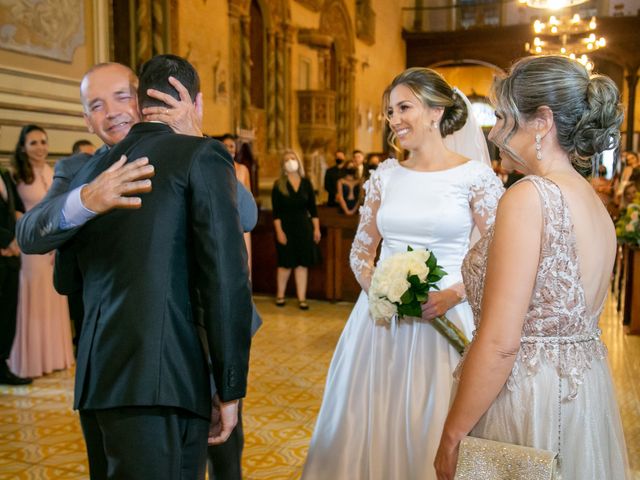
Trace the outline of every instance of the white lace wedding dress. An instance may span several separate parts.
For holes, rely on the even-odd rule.
[[[363,290],[350,316],[338,344],[329,370],[322,404],[302,477],[306,480],[324,479],[339,480],[379,479],[390,480],[435,479],[433,461],[449,406],[453,372],[461,357],[429,323],[417,318],[394,319],[390,325],[376,324],[369,315],[367,294]],[[380,259],[410,247],[431,249],[448,274],[438,284],[441,289],[453,287],[463,291],[460,268],[469,247],[469,236],[475,224],[482,234],[493,222],[498,201],[503,191],[502,185],[489,167],[475,160],[444,171],[424,172],[407,169],[390,158],[379,166],[366,186],[367,194],[351,255],[351,265],[360,284],[367,290],[372,276],[377,248],[382,239]],[[474,318],[468,303],[463,302],[448,312],[447,317],[456,324],[471,338]]]

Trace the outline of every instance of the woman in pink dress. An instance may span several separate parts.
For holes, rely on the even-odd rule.
[[[9,361],[11,370],[21,377],[38,377],[56,370],[66,369],[72,365],[74,360],[72,348],[70,321],[66,297],[59,295],[55,290],[53,284],[53,268],[54,252],[44,255],[29,255],[21,254],[21,264],[17,318],[17,331]],[[26,125],[21,131],[13,159],[13,164],[18,192],[27,211],[37,204],[45,195],[53,180],[53,170],[46,162],[48,151],[48,142],[46,132],[36,125]]]

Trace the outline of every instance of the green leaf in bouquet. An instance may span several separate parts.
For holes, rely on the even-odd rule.
[[[398,315],[401,317],[422,317],[422,311],[420,303],[417,302],[413,302],[408,304],[402,304],[398,306]]]
[[[437,260],[432,251],[431,254],[428,259],[426,263],[430,271],[437,267]]]
[[[407,251],[409,252],[413,251],[413,249],[409,244],[407,247]]]
[[[408,304],[415,300],[415,295],[413,291],[412,291],[410,287],[401,297],[400,300],[401,304]]]
[[[418,292],[414,295],[416,296],[416,300],[421,303],[425,303],[428,299],[428,292]]]
[[[417,288],[420,286],[421,282],[418,276],[416,275],[409,275],[407,279],[411,285],[412,287]]]

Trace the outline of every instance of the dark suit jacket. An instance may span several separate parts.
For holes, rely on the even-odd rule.
[[[62,210],[66,202],[70,184],[80,169],[92,158],[97,161],[109,152],[109,147],[103,145],[91,156],[85,153],[81,153],[59,160],[55,166],[53,182],[45,197],[19,220],[16,227],[16,236],[20,247],[23,252],[29,254],[43,254],[58,248],[75,235],[79,227],[62,230],[60,227]],[[241,223],[245,232],[249,232],[254,228],[257,222],[257,207],[251,194],[243,185],[238,182],[238,205]]]
[[[337,184],[338,180],[342,177],[342,170],[336,164],[332,167],[328,168],[325,174],[324,183],[324,187],[328,194],[327,206],[337,206],[338,204],[336,201],[337,188]]]
[[[0,248],[5,248],[12,242],[15,237],[15,227],[16,221],[15,217],[16,211],[24,212],[24,206],[16,190],[15,183],[8,172],[0,168],[0,182],[4,182],[7,192],[7,199],[6,203],[0,196]],[[0,257],[0,268],[18,269],[20,265],[20,257]]]
[[[115,210],[95,218],[86,224],[65,247],[73,250],[82,274],[84,292],[85,318],[78,348],[75,395],[75,408],[96,409],[137,405],[175,406],[191,411],[206,418],[210,417],[210,385],[206,358],[198,337],[196,303],[198,296],[217,390],[222,402],[245,396],[249,354],[252,307],[245,251],[236,203],[236,181],[232,160],[222,145],[214,140],[174,134],[167,125],[156,123],[142,123],[134,126],[128,136],[103,157],[92,158],[75,177],[69,188],[89,182],[125,153],[130,160],[147,155],[155,168],[152,193],[142,195],[142,208],[134,211]]]

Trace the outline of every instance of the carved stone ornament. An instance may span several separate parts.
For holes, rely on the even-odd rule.
[[[297,2],[298,3],[311,10],[315,12],[317,12],[321,10],[323,6],[324,0],[296,0]]]
[[[356,0],[356,13],[355,17],[356,23],[356,35],[360,40],[369,45],[373,45],[375,42],[375,13],[371,5],[371,0]]]
[[[298,120],[298,132],[300,144],[305,152],[309,152],[315,149],[323,147],[331,140],[335,137],[336,132],[335,115],[335,105],[336,103],[335,92],[327,90],[297,90],[299,111]]]
[[[298,33],[298,42],[302,43],[314,48],[330,48],[333,43],[333,37],[327,34],[323,33],[316,29],[310,29],[300,29]]]
[[[0,48],[17,51],[17,52],[45,57],[67,62],[72,62],[75,50],[85,42],[84,25],[84,0],[17,0],[10,2],[0,2]]]

